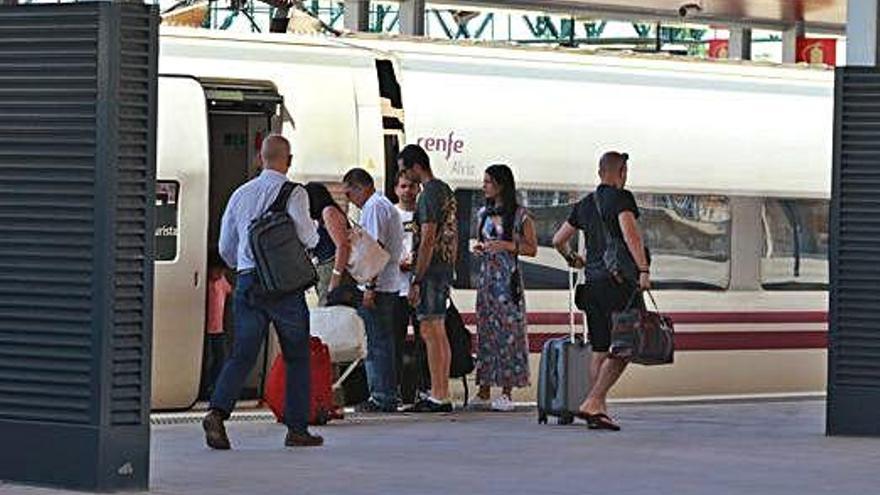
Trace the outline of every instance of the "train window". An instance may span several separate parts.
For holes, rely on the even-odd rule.
[[[538,240],[538,252],[536,257],[521,257],[520,261],[524,279],[524,286],[529,290],[568,290],[567,267],[564,261],[556,252],[552,245],[552,237],[561,224],[566,221],[571,211],[572,204],[578,199],[577,193],[566,191],[520,190],[520,200],[524,206],[528,208],[534,221]],[[459,209],[459,232],[468,234],[460,236],[460,257],[458,266],[456,288],[476,288],[479,269],[478,259],[470,254],[471,247],[477,242],[478,219],[476,215],[485,202],[482,190],[460,190],[455,191]]]
[[[728,286],[730,278],[730,237],[731,213],[729,199],[722,196],[706,195],[635,194],[641,212],[640,223],[645,239],[645,243],[652,255],[652,284],[659,289],[725,290]]]
[[[769,290],[826,290],[828,286],[828,251],[829,231],[828,226],[829,204],[828,200],[778,199],[767,199],[763,205],[762,214],[764,237],[761,267],[761,283],[763,288]]]
[[[180,190],[179,183],[174,181],[158,181],[156,187],[156,216],[155,245],[155,261],[172,261],[176,259],[178,248],[178,203]]]

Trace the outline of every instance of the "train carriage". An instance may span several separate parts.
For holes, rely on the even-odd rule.
[[[550,245],[552,233],[567,217],[571,204],[596,185],[596,158],[607,149],[627,151],[632,157],[630,184],[640,205],[645,236],[653,254],[657,302],[677,323],[679,351],[675,366],[629,372],[615,392],[622,397],[665,397],[800,393],[824,391],[826,354],[827,260],[833,77],[831,71],[744,63],[716,63],[651,56],[584,53],[366,37],[300,38],[283,35],[242,35],[165,28],[161,36],[159,111],[159,165],[153,408],[189,408],[198,399],[204,319],[206,262],[209,250],[216,245],[219,217],[232,190],[256,172],[256,148],[262,136],[273,131],[290,136],[294,147],[294,180],[329,182],[333,191],[345,169],[364,166],[387,188],[396,171],[395,153],[403,142],[418,142],[430,153],[436,174],[456,188],[463,242],[454,297],[466,318],[473,320],[475,262],[465,253],[474,239],[474,215],[481,202],[482,170],[491,163],[507,163],[514,169],[524,202],[536,219],[540,246],[537,258],[523,259],[531,348],[536,353],[544,339],[567,331],[567,270]],[[257,394],[263,369],[255,370],[247,393]],[[533,400],[533,390],[520,390],[518,400]]]

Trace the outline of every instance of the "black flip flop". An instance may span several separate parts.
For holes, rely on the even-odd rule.
[[[620,426],[613,422],[613,420],[607,415],[603,413],[596,414],[584,414],[587,416],[588,428],[599,430],[619,431],[621,430]]]
[[[575,417],[583,420],[589,423],[592,419],[594,415],[582,411],[578,411],[574,413]]]

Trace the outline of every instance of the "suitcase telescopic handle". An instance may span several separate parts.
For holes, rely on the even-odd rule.
[[[577,279],[579,275],[577,270],[569,269],[568,277],[569,287],[569,309],[569,318],[570,340],[572,343],[576,343],[575,311],[575,288]],[[586,319],[586,315],[582,313],[583,339],[584,343],[588,342],[588,329]]]

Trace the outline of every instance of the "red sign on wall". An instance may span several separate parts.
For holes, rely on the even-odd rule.
[[[798,38],[796,47],[797,53],[796,62],[806,62],[812,64],[824,64],[832,66],[836,65],[836,55],[837,39],[802,38]]]
[[[729,49],[729,44],[728,40],[709,40],[708,56],[709,58],[724,59],[728,59]]]

